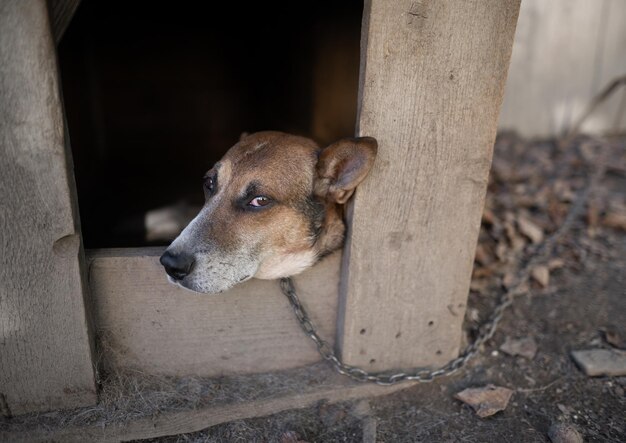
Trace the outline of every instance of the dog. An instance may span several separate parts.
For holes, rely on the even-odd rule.
[[[319,260],[342,246],[346,229],[343,218],[343,207],[372,168],[377,152],[377,142],[373,137],[344,138],[322,149],[311,139],[279,132],[265,131],[243,136],[205,175],[203,181],[205,204],[197,215],[164,252],[160,259],[171,283],[199,293],[219,293],[251,278],[276,279],[295,275],[314,265]]]

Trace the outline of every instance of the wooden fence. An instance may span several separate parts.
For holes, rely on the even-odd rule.
[[[622,0],[524,0],[522,3],[499,125],[500,130],[514,130],[526,137],[552,137],[562,135],[580,117],[595,95],[616,77],[626,75],[626,2]],[[622,88],[587,118],[581,129],[585,133],[599,134],[615,132],[626,132],[626,88]]]

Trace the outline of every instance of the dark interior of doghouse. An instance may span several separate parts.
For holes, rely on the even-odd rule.
[[[148,211],[175,204],[201,205],[203,197],[201,183],[203,174],[238,140],[241,133],[269,129],[285,131],[311,137],[322,144],[353,134],[356,116],[362,0],[301,2],[287,1],[257,2],[183,2],[166,4],[144,1],[83,0],[59,45],[59,55],[65,108],[71,141],[84,243],[87,248],[137,246],[166,243],[163,239],[150,241],[146,237],[145,216]]]

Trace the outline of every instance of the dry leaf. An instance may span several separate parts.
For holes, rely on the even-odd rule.
[[[481,293],[485,293],[487,290],[489,281],[485,279],[478,279],[476,280],[472,280],[470,284],[470,290],[474,292]]]
[[[558,423],[551,426],[548,431],[548,436],[552,443],[583,443],[584,441],[581,435],[573,425],[569,424],[562,423]]]
[[[504,276],[502,280],[502,283],[505,288],[510,289],[515,284],[517,280],[515,276],[512,272],[507,272]]]
[[[506,408],[512,395],[513,391],[507,388],[494,386],[490,384],[485,387],[479,388],[469,388],[455,394],[455,398],[469,405],[475,410],[477,415],[482,418],[490,416]]]
[[[603,222],[606,226],[626,231],[626,213],[616,212],[609,212],[604,218]]]
[[[571,184],[563,180],[557,179],[554,185],[554,192],[559,198],[563,202],[570,202],[575,201],[576,195],[571,188]]]
[[[512,356],[516,356],[518,355],[531,360],[535,357],[537,350],[537,345],[532,337],[528,337],[520,339],[512,339],[507,337],[506,341],[501,345],[499,349],[505,353]]]
[[[517,206],[529,208],[535,206],[539,206],[534,196],[526,195],[521,195],[516,198],[516,202]]]
[[[532,269],[531,274],[534,280],[538,282],[541,286],[545,288],[549,285],[549,281],[550,275],[548,267],[543,265],[539,265]]]
[[[479,322],[480,316],[478,309],[474,308],[469,308],[466,312],[466,317],[467,321],[475,322]]]
[[[511,248],[513,252],[518,253],[522,251],[525,247],[526,246],[526,242],[524,238],[518,236],[513,239],[511,243]]]
[[[617,329],[613,326],[607,326],[600,329],[603,335],[604,340],[610,345],[616,348],[622,349],[626,349],[626,340],[622,339]]]
[[[547,211],[551,219],[555,225],[560,226],[562,223],[568,210],[569,205],[558,202],[556,199],[551,199],[548,205]]]
[[[598,226],[599,220],[599,211],[600,213],[598,206],[596,202],[592,200],[590,200],[588,205],[587,212],[587,222],[590,227],[594,228]]]
[[[496,245],[496,250],[495,252],[497,257],[500,261],[504,261],[507,257],[508,253],[508,247],[504,241],[500,242]]]
[[[475,267],[472,274],[472,278],[475,279],[479,279],[487,277],[491,277],[494,273],[493,265],[488,267]]]
[[[543,239],[544,235],[542,229],[528,219],[524,217],[518,217],[517,222],[520,232],[530,239],[534,244],[540,243]]]
[[[489,265],[493,260],[492,256],[491,255],[483,244],[478,244],[476,249],[475,260],[479,263],[485,266]]]
[[[565,262],[563,259],[559,258],[554,258],[549,261],[547,265],[549,270],[559,269],[564,267],[565,266]]]
[[[507,237],[512,243],[514,240],[518,235],[513,222],[512,220],[506,220],[503,224]]]

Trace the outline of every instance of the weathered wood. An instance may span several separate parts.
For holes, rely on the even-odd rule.
[[[362,63],[358,133],[378,138],[379,152],[373,171],[357,191],[353,205],[352,222],[344,257],[340,311],[339,342],[343,359],[373,370],[439,365],[458,354],[461,330],[497,123],[519,6],[519,0],[452,0],[446,1],[366,0],[362,33]]]
[[[87,426],[66,426],[51,429],[49,424],[37,429],[32,429],[27,432],[0,431],[0,441],[21,442],[33,443],[54,441],[71,442],[114,442],[154,438],[198,431],[223,423],[244,419],[266,416],[287,410],[309,407],[321,401],[333,403],[390,394],[415,385],[409,382],[390,386],[357,383],[332,372],[327,366],[324,370],[315,370],[303,378],[298,374],[298,380],[289,381],[293,375],[281,373],[272,374],[284,381],[283,386],[292,383],[296,386],[302,386],[301,390],[283,390],[279,393],[275,392],[256,392],[252,389],[254,400],[243,399],[200,409],[177,412],[164,413],[155,417],[143,418],[121,424],[104,427],[98,424]]]
[[[95,307],[96,323],[103,344],[104,360],[120,368],[136,368],[151,374],[208,376],[225,374],[263,372],[307,365],[320,359],[315,346],[301,330],[285,297],[281,292],[277,281],[250,280],[220,295],[203,295],[176,287],[167,282],[166,275],[158,261],[162,248],[100,250],[88,251],[90,289]],[[340,253],[334,253],[311,269],[294,279],[300,294],[321,334],[333,341],[336,328]]]
[[[0,392],[12,414],[95,403],[96,398],[79,258],[81,251],[80,233],[75,222],[73,176],[68,164],[54,44],[51,34],[45,0],[0,0],[0,312]]]
[[[563,135],[585,110],[593,98],[613,79],[626,73],[626,3],[622,0],[599,0],[590,2],[586,0],[526,0],[522,3],[499,125],[502,130],[514,130],[526,137],[550,137]],[[581,132],[598,134],[626,130],[626,92],[619,90],[586,119]]]

